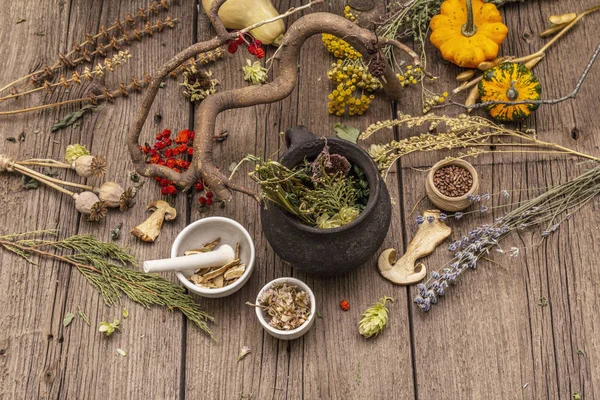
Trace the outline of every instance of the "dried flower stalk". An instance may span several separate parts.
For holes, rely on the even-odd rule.
[[[104,88],[102,94],[94,94],[92,91],[87,97],[67,100],[35,107],[9,111],[1,111],[0,115],[9,115],[34,111],[44,109],[59,107],[65,105],[71,104],[88,103],[96,105],[103,101],[113,101],[120,96],[127,97],[133,91],[138,92],[147,87],[151,80],[150,74],[146,74],[141,81],[132,76],[130,79],[130,83],[120,82],[118,89],[111,90],[108,88]],[[203,53],[194,58],[190,58],[186,64],[181,66],[168,75],[172,78],[176,78],[189,65],[206,65],[222,58],[224,54],[221,48]]]
[[[83,80],[91,81],[98,77],[102,77],[105,75],[105,71],[114,71],[115,67],[118,67],[126,63],[131,57],[130,51],[119,51],[118,53],[109,58],[104,59],[103,64],[98,63],[96,67],[92,69],[86,67],[82,73],[75,71],[72,72],[72,77],[67,79],[63,74],[57,82],[53,83],[46,81],[40,86],[34,89],[10,95],[0,98],[0,102],[10,99],[37,92],[44,90],[48,93],[52,93],[56,87],[70,88],[73,84],[80,85]]]
[[[135,27],[139,20],[146,22],[150,15],[156,15],[161,11],[169,9],[169,0],[161,0],[158,2],[152,1],[147,8],[140,8],[133,14],[127,13],[124,20],[116,20],[113,25],[107,28],[101,26],[99,32],[94,35],[86,34],[86,39],[73,47],[68,53],[59,55],[59,60],[55,62],[52,66],[47,66],[22,77],[1,88],[0,93],[15,86],[16,84],[25,80],[30,79],[32,84],[36,84],[42,79],[50,79],[54,76],[54,72],[64,65],[73,66],[85,60],[88,55],[92,55],[91,51],[95,51],[99,45],[96,40],[103,38],[109,38],[109,32],[117,30],[127,37],[129,34],[124,27]],[[74,60],[70,58],[75,54],[82,54],[85,56]],[[139,39],[138,34],[134,32],[134,36]],[[174,21],[167,17],[167,21]],[[23,88],[16,90],[20,92]]]
[[[511,129],[482,117],[461,114],[457,117],[438,116],[432,113],[424,116],[416,117],[400,113],[397,120],[380,121],[368,127],[359,137],[364,140],[383,128],[390,129],[395,126],[405,126],[409,128],[422,126],[426,128],[428,132],[384,144],[373,144],[368,151],[384,177],[399,158],[415,152],[421,152],[456,149],[467,149],[466,153],[459,154],[460,158],[470,156],[477,156],[484,153],[519,152],[551,153],[556,154],[572,155],[600,162],[599,158],[586,154],[552,143],[539,140],[534,130],[520,131]],[[488,150],[491,145],[501,150]],[[431,133],[435,128],[439,132],[435,134]],[[447,130],[442,130],[443,125]]]
[[[560,228],[561,223],[570,219],[572,215],[595,198],[600,194],[600,167],[597,163],[594,168],[590,169],[571,181],[551,188],[537,197],[521,202],[513,211],[498,219],[490,225],[486,224],[474,229],[457,241],[450,245],[449,250],[455,251],[454,258],[440,269],[431,273],[429,279],[423,284],[417,285],[418,293],[413,300],[422,311],[426,312],[455,284],[457,280],[465,271],[477,268],[479,262],[482,258],[486,259],[495,248],[500,254],[504,252],[500,246],[500,242],[511,233],[535,227],[547,226],[541,234],[542,241]],[[519,253],[519,248],[513,248],[509,254],[513,257],[517,257]]]

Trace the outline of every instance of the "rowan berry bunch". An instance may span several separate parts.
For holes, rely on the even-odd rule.
[[[265,54],[264,50],[262,47],[262,43],[260,40],[254,39],[251,35],[247,34],[240,34],[236,40],[229,42],[228,47],[228,53],[232,54],[236,53],[240,45],[247,45],[248,52],[253,55],[260,59],[264,58]]]
[[[194,138],[194,132],[188,129],[180,131],[173,139],[171,130],[166,129],[161,132],[157,133],[155,137],[156,141],[152,146],[146,143],[141,149],[147,156],[147,163],[167,166],[177,172],[180,173],[188,169],[190,165],[189,158],[193,155],[194,151],[192,146]],[[195,183],[194,187],[200,194],[198,201],[201,208],[204,208],[213,204],[213,194],[201,179]],[[178,191],[173,182],[165,178],[155,177],[154,179],[160,184],[162,196],[176,196]]]

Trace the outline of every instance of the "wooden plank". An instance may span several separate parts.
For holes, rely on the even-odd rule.
[[[468,398],[478,398],[482,392],[489,398],[570,398],[574,392],[585,392],[586,399],[594,396],[592,355],[584,360],[575,350],[584,342],[591,348],[597,348],[587,340],[598,329],[595,323],[585,323],[591,314],[582,314],[573,296],[574,287],[584,284],[575,277],[594,274],[585,261],[587,252],[594,248],[589,239],[580,238],[578,233],[595,228],[597,219],[589,208],[581,211],[577,220],[568,224],[568,233],[561,232],[559,239],[553,238],[542,247],[522,252],[521,261],[513,262],[494,256],[502,265],[484,263],[475,271],[465,275],[457,286],[426,316],[414,310],[414,337],[418,396],[425,399],[436,396]],[[475,160],[484,183],[481,192],[543,187],[565,181],[576,176],[574,161],[539,162],[556,156],[522,155],[496,155]],[[535,51],[545,42],[535,36],[545,25],[544,16],[590,7],[592,2],[527,3],[506,7],[503,12],[510,30],[504,49],[507,53],[520,55]],[[586,118],[571,116],[580,112],[587,115],[588,105],[597,104],[598,98],[582,90],[578,99],[555,107],[543,106],[526,125],[535,128],[542,139],[590,151],[597,148],[594,138],[586,137],[584,147],[569,136],[571,128],[582,124],[584,132],[597,132],[597,126],[586,123]],[[549,57],[535,69],[547,91],[545,98],[557,97],[572,90],[572,84],[560,77],[569,76],[574,82],[578,77],[571,65],[554,58],[558,52],[580,45],[591,51],[596,46],[584,38],[599,20],[591,17],[549,51]],[[422,187],[425,173],[403,168],[405,209],[409,210],[424,194]],[[511,237],[504,242],[503,248],[532,246],[539,237],[539,232]],[[444,155],[427,154],[407,157],[402,166],[428,167]],[[453,241],[477,224],[491,220],[487,217],[453,223]],[[441,248],[425,261],[431,267],[443,265],[452,257]],[[560,306],[551,308],[538,306],[541,298],[559,297]],[[584,54],[570,52],[577,66],[586,64],[589,51]],[[407,217],[408,239],[415,230],[414,216]],[[451,85],[454,73],[447,72],[440,80]],[[585,84],[590,85],[598,71],[596,67]],[[419,206],[418,211],[428,208],[430,204],[426,202]],[[570,226],[576,222],[579,227],[575,233]],[[455,116],[455,110],[448,109],[443,111]],[[572,243],[583,243],[573,249]],[[593,82],[587,90],[593,90]]]
[[[0,318],[4,328],[0,331],[0,398],[44,398],[48,391],[47,384],[54,380],[58,369],[56,365],[46,363],[47,358],[62,347],[62,308],[71,274],[69,269],[52,262],[44,262],[39,266],[28,265],[21,259],[4,251],[0,255],[0,283],[2,304],[11,305],[1,309]],[[3,38],[12,45],[2,46],[0,64],[4,72],[3,85],[40,67],[55,60],[57,53],[63,49],[67,35],[69,3],[58,5],[50,0],[33,3],[4,4],[0,19],[6,28]],[[76,233],[78,218],[71,199],[48,188],[40,188],[34,191],[27,191],[22,188],[19,175],[3,174],[0,179],[5,190],[0,196],[4,205],[0,210],[1,234],[41,229],[59,229],[67,235]],[[2,118],[2,132],[0,142],[0,153],[17,158],[41,157],[59,159],[63,157],[65,143],[76,142],[78,136],[68,129],[59,135],[50,135],[50,127],[60,114],[52,110],[41,119],[39,114],[24,114]],[[2,110],[27,106],[31,103],[23,98],[0,105]],[[25,141],[14,145],[4,139],[17,136],[22,132],[26,133]],[[20,19],[25,19],[23,23],[16,24]]]
[[[3,311],[3,320],[18,329],[3,330],[1,343],[5,343],[6,379],[15,383],[3,387],[9,397],[39,398],[54,397],[74,398],[85,392],[94,397],[132,397],[169,398],[178,395],[180,384],[182,316],[158,309],[146,310],[125,299],[124,304],[131,316],[123,324],[123,333],[107,339],[97,332],[98,322],[119,317],[121,308],[107,308],[98,294],[77,272],[71,275],[68,267],[45,263],[33,270],[24,269],[22,262],[3,253],[3,283],[18,282],[2,293],[12,298],[20,298],[21,306],[7,314]],[[186,225],[185,198],[181,195],[176,204],[180,214],[177,222],[166,225],[162,234],[154,245],[142,245],[127,232],[147,217],[144,208],[148,199],[161,197],[153,180],[139,192],[139,204],[125,214],[114,213],[98,225],[90,224],[78,216],[69,198],[60,203],[55,194],[41,189],[33,193],[43,195],[39,201],[24,201],[26,192],[11,200],[16,205],[22,204],[23,214],[36,215],[36,207],[41,211],[35,222],[23,221],[24,226],[10,227],[22,230],[60,227],[64,236],[76,233],[90,233],[109,241],[110,230],[120,222],[124,222],[121,244],[131,248],[140,260],[168,256],[174,236]],[[108,177],[125,186],[131,184],[127,171],[132,170],[124,139],[131,117],[141,102],[141,95],[132,95],[128,100],[119,99],[114,105],[102,105],[97,112],[85,118],[80,128],[69,128],[50,137],[49,125],[77,106],[46,112],[42,134],[28,136],[37,141],[34,152],[23,152],[25,156],[47,156],[61,159],[67,144],[79,142],[87,145],[93,153],[106,155],[109,160]],[[176,29],[155,35],[155,39],[146,39],[130,47],[133,57],[128,64],[106,77],[103,83],[112,88],[133,75],[139,78],[153,70],[190,42],[194,5],[175,7],[169,14],[184,20]],[[70,28],[65,31],[60,51],[83,39],[86,27],[97,29],[100,24],[108,26],[116,18],[147,4],[144,0],[125,4],[115,1],[94,4],[91,9],[87,3],[77,2],[60,7],[53,5],[43,6],[61,16],[70,17]],[[149,141],[156,131],[167,126],[186,128],[189,123],[188,103],[182,98],[175,82],[170,82],[156,101],[142,138]],[[92,324],[89,328],[78,317],[66,330],[61,326],[65,312],[77,313],[79,305],[88,315]],[[40,29],[48,22],[48,31],[44,40],[52,42],[61,36],[60,30],[53,34],[50,30],[63,24],[51,24],[52,18],[41,20]],[[91,86],[73,89],[68,97],[87,94]],[[31,55],[51,53],[42,47],[31,47]],[[129,355],[123,359],[116,352],[117,347],[125,349]],[[20,321],[22,315],[28,316],[26,326],[9,321]],[[152,116],[161,114],[163,123],[155,124]],[[25,116],[14,119],[28,121],[39,116]],[[57,140],[57,146],[47,146],[48,138]],[[37,15],[31,2],[30,15]],[[61,91],[55,98],[67,98]],[[29,376],[29,380],[20,380],[19,376]]]
[[[188,331],[186,385],[187,397],[201,391],[211,398],[230,398],[241,393],[250,394],[257,398],[357,398],[362,393],[372,393],[374,397],[385,397],[400,392],[403,399],[412,397],[412,374],[410,366],[410,334],[408,325],[406,289],[394,287],[378,276],[374,259],[359,270],[344,277],[326,279],[309,277],[292,269],[276,257],[261,232],[257,206],[236,193],[236,200],[223,209],[209,213],[228,216],[248,227],[255,240],[257,252],[257,267],[249,282],[236,294],[224,299],[204,300],[208,309],[213,310],[219,322],[217,331],[221,341],[215,345],[193,331]],[[330,87],[324,74],[332,60],[322,47],[320,36],[316,36],[304,47],[299,64],[300,84],[288,99],[276,104],[226,112],[219,118],[217,131],[228,130],[231,138],[216,148],[215,157],[223,168],[238,160],[247,152],[269,156],[276,155],[283,145],[277,133],[297,124],[305,124],[318,135],[332,135],[334,123],[340,121],[363,129],[373,120],[390,118],[391,106],[382,99],[378,100],[366,116],[359,118],[333,118],[328,115],[325,105],[314,107],[315,101],[325,100]],[[317,320],[313,329],[301,339],[288,343],[276,340],[264,332],[255,319],[254,310],[242,304],[248,300],[253,301],[257,293],[265,283],[279,276],[294,276],[306,281],[313,290],[319,302],[318,308],[324,319]],[[385,293],[396,298],[388,331],[374,342],[367,342],[356,332],[356,324],[361,311]],[[244,86],[239,69],[246,54],[237,54],[232,60],[211,69],[223,82],[223,88]],[[393,226],[385,245],[402,247],[399,212],[396,207]],[[252,347],[252,353],[240,363],[235,358],[244,344]],[[341,312],[338,303],[345,297],[354,305],[349,313]],[[390,189],[394,198],[398,198],[397,177],[392,173]],[[280,11],[301,3],[281,1],[277,4]],[[237,178],[241,183],[252,184],[242,173]],[[384,386],[377,384],[387,376],[391,385]],[[341,14],[341,8],[337,5],[330,10]],[[391,342],[398,352],[387,351]],[[199,23],[201,34],[207,34]]]
[[[92,391],[96,398],[115,397],[142,398],[175,398],[179,396],[181,373],[183,316],[160,308],[146,309],[125,299],[122,306],[130,312],[127,320],[121,317],[121,307],[105,307],[101,298],[78,273],[71,281],[65,310],[74,310],[80,305],[87,310],[92,326],[88,327],[80,322],[68,331],[68,345],[59,356],[66,370],[55,395],[67,398],[76,397],[79,392]],[[112,212],[102,224],[91,224],[81,220],[79,233],[91,234],[106,241],[110,241],[110,229],[123,222],[122,236],[118,243],[131,249],[139,261],[169,257],[174,238],[186,224],[186,197],[180,194],[174,203],[178,212],[177,221],[165,223],[161,234],[153,244],[143,243],[128,233],[132,228],[147,218],[146,205],[162,197],[158,185],[152,179],[147,181],[138,194],[136,206],[124,213]],[[131,45],[129,49],[134,57],[114,74],[107,75],[105,84],[109,87],[117,87],[120,80],[128,80],[130,76],[142,77],[146,73],[152,73],[163,63],[191,43],[194,4],[179,4],[159,16],[164,19],[166,15],[182,20],[177,27]],[[133,94],[127,99],[119,99],[112,105],[105,105],[97,121],[84,127],[84,132],[94,132],[90,149],[99,154],[109,154],[110,163],[107,178],[112,179],[124,187],[133,185],[128,172],[133,170],[124,141],[132,117],[141,103],[144,94]],[[155,133],[166,128],[176,132],[189,126],[189,104],[174,80],[169,80],[158,95],[147,120],[140,141],[153,143]],[[113,1],[103,4],[99,23],[108,24],[126,12],[147,5],[145,1]],[[107,339],[96,331],[99,321],[110,321],[116,317],[122,320],[122,333]],[[85,3],[80,2],[71,11],[81,17],[89,12]],[[128,354],[124,359],[115,351],[120,347]],[[164,273],[165,278],[178,282],[174,274]]]

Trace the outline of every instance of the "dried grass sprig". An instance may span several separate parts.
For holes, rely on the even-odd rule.
[[[147,23],[144,29],[141,31],[134,29],[132,35],[124,34],[119,38],[112,38],[108,44],[99,46],[91,52],[85,51],[82,57],[69,61],[73,67],[84,61],[90,62],[93,56],[98,54],[104,57],[107,56],[106,50],[111,48],[120,51],[114,57],[104,59],[104,66],[100,64],[92,70],[86,67],[82,73],[74,71],[71,79],[67,79],[63,74],[56,83],[51,83],[47,80],[42,81],[36,78],[34,85],[27,85],[18,89],[14,89],[12,94],[0,98],[0,102],[39,91],[44,89],[50,91],[59,86],[68,87],[71,82],[80,83],[82,77],[88,79],[95,76],[102,76],[104,68],[112,71],[111,64],[121,57],[124,52],[120,50],[123,43],[130,43],[132,39],[140,40],[144,36],[152,36],[154,32],[161,32],[165,26],[173,28],[179,20],[168,17],[164,22],[159,19],[153,24]],[[32,86],[39,86],[34,89],[26,90]]]
[[[30,84],[35,84],[44,79],[50,79],[54,76],[54,72],[64,65],[74,66],[88,58],[88,56],[95,54],[101,44],[97,43],[99,39],[103,39],[116,40],[116,38],[110,38],[109,33],[117,30],[125,37],[129,37],[129,34],[125,27],[129,27],[134,28],[139,21],[147,22],[149,16],[154,15],[158,15],[161,11],[170,9],[169,0],[162,0],[158,1],[152,1],[147,8],[140,8],[133,14],[127,13],[125,19],[121,20],[117,20],[108,28],[101,26],[98,33],[94,34],[86,34],[86,39],[75,45],[68,53],[59,55],[59,59],[51,66],[47,66],[22,77],[0,88],[0,93],[8,89],[25,80],[30,79]],[[134,37],[139,38],[141,34],[137,29],[134,29]],[[161,20],[161,26],[172,21],[168,16],[164,23]],[[83,55],[73,60],[72,55]],[[113,44],[109,44],[106,49],[110,48]],[[16,90],[20,92],[23,88]]]
[[[117,98],[121,96],[127,97],[132,91],[139,92],[147,86],[151,80],[151,76],[147,73],[141,80],[131,77],[129,83],[120,82],[118,89],[112,89],[104,88],[101,94],[96,94],[92,92],[86,97],[74,99],[38,106],[17,110],[1,111],[0,115],[9,115],[34,111],[58,107],[65,105],[72,104],[89,103],[95,105],[107,100],[112,102]],[[213,50],[203,53],[183,64],[169,75],[171,78],[175,78],[187,68],[192,65],[206,65],[223,58],[224,52],[220,47]]]
[[[90,235],[77,235],[60,240],[44,240],[42,235],[47,234],[57,237],[58,231],[35,231],[30,232],[0,236],[0,247],[24,258],[27,262],[35,263],[33,257],[57,260],[77,269],[93,287],[99,291],[108,306],[121,305],[121,298],[123,294],[133,301],[145,307],[160,306],[172,310],[179,310],[192,322],[213,338],[208,322],[215,320],[208,314],[186,293],[184,288],[168,281],[156,274],[147,274],[137,269],[135,258],[118,245],[101,241]]]
[[[30,94],[44,90],[48,93],[51,93],[58,87],[70,88],[73,84],[80,85],[84,80],[91,81],[99,77],[103,77],[106,71],[114,71],[115,67],[118,67],[126,63],[132,57],[128,50],[121,51],[109,58],[105,58],[103,63],[98,63],[96,67],[92,69],[86,67],[82,73],[73,70],[71,77],[67,79],[63,74],[55,84],[45,80],[42,86],[23,92],[6,96],[0,98],[0,102],[13,98],[20,97],[24,95]]]
[[[113,90],[105,87],[100,95],[92,92],[86,97],[74,99],[22,109],[5,111],[0,112],[0,115],[10,115],[58,107],[65,105],[72,104],[88,103],[96,105],[104,101],[112,102],[119,97],[128,97],[132,91],[138,92],[147,86],[151,80],[150,75],[146,74],[142,80],[139,80],[134,77],[130,77],[130,83],[120,82],[118,88]]]
[[[474,156],[490,152],[518,152],[553,153],[576,156],[600,162],[600,158],[596,157],[556,144],[539,140],[534,130],[528,130],[524,132],[508,128],[503,125],[497,124],[485,118],[463,114],[456,117],[439,116],[433,113],[417,117],[399,113],[398,119],[393,120],[381,121],[370,126],[361,134],[360,139],[365,139],[384,128],[391,129],[396,126],[403,126],[408,128],[423,127],[427,129],[426,133],[416,135],[397,141],[395,140],[385,144],[372,144],[368,152],[376,163],[382,174],[386,176],[390,169],[399,158],[412,153],[456,149],[467,149],[466,153],[459,154],[459,157]],[[496,146],[503,150],[486,150],[490,146]]]

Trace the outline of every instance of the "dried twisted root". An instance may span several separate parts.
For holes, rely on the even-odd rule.
[[[213,139],[217,115],[225,110],[277,102],[289,96],[297,84],[297,68],[300,50],[307,39],[316,34],[327,33],[343,38],[362,54],[368,63],[373,57],[384,58],[379,51],[379,41],[375,34],[368,30],[361,28],[343,17],[328,13],[315,13],[304,16],[291,25],[285,35],[278,53],[279,65],[275,81],[259,86],[249,86],[217,93],[210,96],[201,103],[195,114],[195,125],[194,154],[190,168],[181,174],[165,166],[146,163],[144,154],[140,149],[138,139],[162,80],[172,71],[188,59],[200,53],[212,50],[224,45],[227,41],[236,39],[240,32],[228,32],[217,16],[217,11],[226,0],[216,0],[213,4],[208,16],[217,34],[214,38],[207,41],[194,44],[178,54],[160,68],[152,78],[141,106],[130,128],[128,136],[128,148],[135,167],[139,174],[147,177],[158,176],[172,181],[184,191],[200,178],[208,185],[219,199],[230,201],[233,191],[238,191],[258,198],[252,190],[233,182],[218,169],[213,159]],[[387,96],[395,100],[399,99],[402,88],[391,67],[387,63],[381,79]],[[271,20],[247,28],[241,31],[246,32]],[[279,17],[290,15],[295,10],[290,10]],[[315,0],[303,8],[320,1]]]

